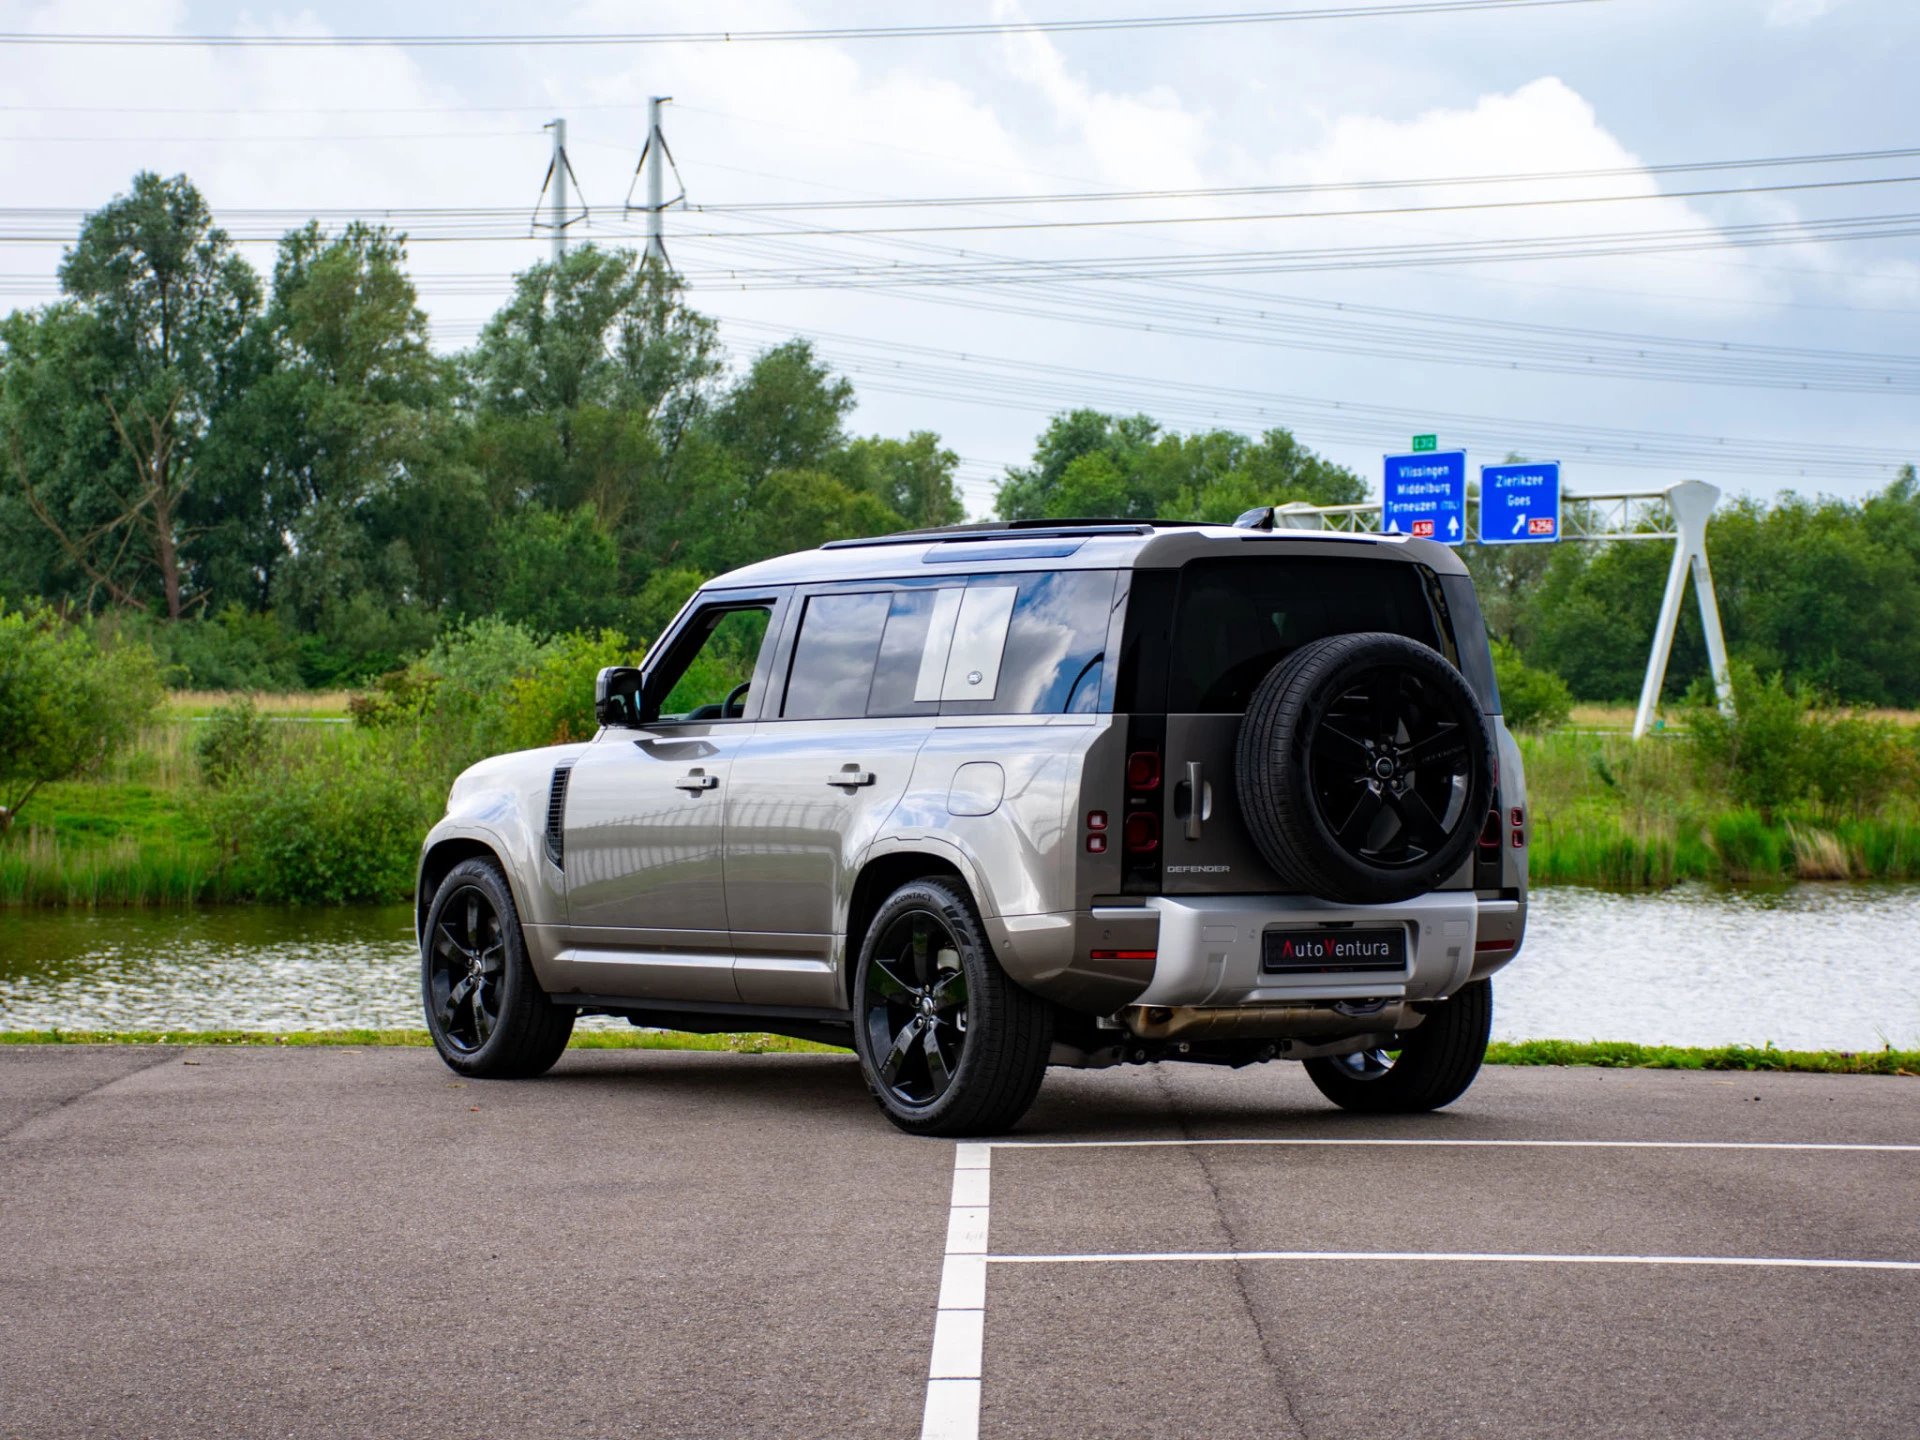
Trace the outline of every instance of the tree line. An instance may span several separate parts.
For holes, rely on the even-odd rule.
[[[394,669],[461,620],[495,616],[541,634],[614,631],[644,643],[705,576],[830,539],[962,520],[953,453],[929,430],[894,438],[851,434],[854,389],[797,338],[730,369],[713,322],[689,306],[673,275],[628,251],[587,246],[523,272],[470,349],[436,353],[398,234],[358,222],[331,234],[315,222],[286,235],[265,278],[240,255],[188,178],[139,174],[128,192],[87,217],[60,267],[61,299],[0,319],[0,599],[40,598],[63,613],[148,640],[180,677],[207,688],[355,684]],[[1911,472],[1869,500],[1738,501],[1714,519],[1710,543],[1730,644],[1755,667],[1844,701],[1920,705],[1920,501]],[[1301,445],[1289,431],[1169,433],[1149,418],[1078,409],[1055,417],[997,491],[1001,517],[1146,516],[1224,521],[1257,504],[1362,501],[1367,482]],[[1590,699],[1625,698],[1636,691],[1668,558],[1665,545],[1628,544],[1470,550],[1495,636]],[[1675,653],[1675,686],[1705,668],[1698,626],[1689,609]]]

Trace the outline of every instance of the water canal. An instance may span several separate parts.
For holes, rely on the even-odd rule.
[[[1800,1049],[1920,1048],[1920,886],[1804,886],[1768,893],[1684,889],[1660,895],[1618,894],[1562,887],[1537,890],[1526,951],[1497,983],[1495,1037],[1622,1040],[1673,1045],[1765,1044]],[[308,910],[237,906],[186,911],[0,911],[0,1029],[251,1029],[416,1028],[420,1026],[409,910],[406,906]]]

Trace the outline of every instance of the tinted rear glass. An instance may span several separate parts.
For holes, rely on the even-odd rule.
[[[1168,713],[1236,713],[1244,711],[1255,688],[1272,667],[1300,646],[1331,635],[1367,631],[1395,632],[1445,652],[1419,566],[1397,561],[1313,557],[1285,558],[1195,560],[1182,569],[1168,649]]]
[[[979,701],[946,698],[941,707],[944,714],[1094,713],[1100,708],[1107,634],[1115,588],[1115,573],[1108,570],[1016,573],[972,578],[970,589],[1016,587],[996,676],[955,664],[948,672],[963,688],[979,673],[981,687],[993,698]]]
[[[812,596],[808,599],[794,653],[782,716],[791,719],[849,718],[865,714],[891,598],[885,592]]]

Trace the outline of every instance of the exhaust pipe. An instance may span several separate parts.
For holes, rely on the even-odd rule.
[[[1411,1030],[1425,1017],[1404,1000],[1376,1002],[1298,1003],[1216,1007],[1184,1006],[1131,1006],[1120,1012],[1130,1034],[1142,1040],[1203,1039],[1250,1039],[1329,1040]]]

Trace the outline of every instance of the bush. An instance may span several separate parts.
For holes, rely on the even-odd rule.
[[[215,618],[179,622],[156,632],[172,666],[174,682],[190,689],[288,691],[301,687],[300,644],[275,615],[250,612],[231,604]]]
[[[1568,685],[1554,672],[1527,664],[1513,645],[1495,640],[1491,646],[1506,724],[1513,730],[1547,731],[1565,724],[1570,716],[1573,698]]]
[[[217,843],[229,861],[236,887],[270,901],[328,903],[403,899],[411,892],[420,844],[444,794],[398,736],[365,737],[348,734],[311,746],[282,748],[261,768],[235,775],[209,800],[207,818]]]
[[[1769,821],[1780,810],[1811,799],[1831,813],[1860,815],[1877,808],[1895,793],[1911,793],[1920,774],[1920,757],[1902,729],[1886,721],[1825,708],[1807,691],[1787,684],[1778,673],[1761,681],[1749,667],[1736,663],[1732,680],[1737,712],[1729,718],[1709,703],[1705,687],[1696,689],[1689,723],[1697,762],[1705,777],[1724,785],[1739,801],[1758,810]]]
[[[242,696],[214,709],[193,743],[202,783],[219,789],[261,768],[269,757],[273,744],[270,722],[260,714],[250,696]]]
[[[44,783],[96,773],[154,719],[164,695],[157,658],[147,646],[131,642],[103,649],[87,631],[62,621],[55,613],[33,601],[11,610],[0,600],[0,832],[10,828],[15,817]]]
[[[639,663],[623,637],[613,630],[602,630],[598,635],[572,634],[555,641],[544,659],[531,671],[513,680],[500,733],[506,748],[519,749],[590,739],[598,727],[593,712],[594,680],[601,667]]]

